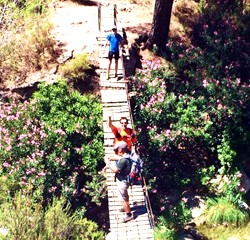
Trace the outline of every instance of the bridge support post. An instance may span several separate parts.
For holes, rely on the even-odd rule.
[[[117,6],[118,5],[114,4],[114,26],[117,26]]]
[[[98,29],[100,33],[101,31],[101,5],[102,4],[98,3]]]

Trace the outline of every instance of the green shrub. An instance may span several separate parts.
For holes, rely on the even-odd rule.
[[[103,240],[105,239],[105,235],[104,232],[100,231],[98,231],[98,227],[97,224],[91,221],[89,221],[85,218],[81,218],[83,219],[76,220],[74,223],[74,239],[79,240],[85,239],[88,240]]]
[[[168,230],[178,229],[189,222],[192,218],[192,215],[191,210],[184,201],[184,200],[179,201],[176,203],[170,203],[166,196],[165,197],[164,201],[161,196],[159,198],[159,202],[157,202],[157,205],[160,209],[160,214],[158,226],[160,227],[159,232],[164,229],[168,232],[172,232]]]
[[[138,94],[133,98],[134,112],[134,123],[139,134],[138,140],[144,154],[145,172],[149,181],[149,187],[152,191],[152,197],[160,202],[165,202],[166,195],[176,189],[183,193],[187,188],[196,191],[210,190],[209,186],[205,189],[203,183],[212,177],[213,173],[230,177],[241,168],[249,153],[250,125],[245,123],[250,121],[250,113],[247,109],[250,101],[249,76],[249,50],[247,42],[249,14],[246,10],[242,16],[242,6],[239,1],[225,1],[221,4],[217,1],[206,2],[202,1],[200,9],[204,15],[200,15],[199,21],[195,22],[191,36],[191,44],[187,45],[186,39],[176,39],[168,41],[168,48],[171,53],[171,63],[166,67],[160,66],[158,61],[143,61],[143,69],[137,71],[131,82],[133,90]],[[240,192],[234,184],[231,189],[227,188],[223,196],[235,196],[234,200],[240,199]],[[213,166],[213,172],[200,174],[200,169],[207,169]],[[161,208],[159,203],[156,208]]]
[[[5,21],[2,21],[3,25],[1,26],[0,41],[0,52],[1,58],[0,62],[1,70],[1,75],[2,81],[22,81],[29,73],[43,69],[48,69],[49,66],[54,63],[56,58],[55,51],[56,42],[51,36],[52,25],[49,22],[44,10],[46,5],[47,1],[29,0],[31,1],[20,1],[16,2],[10,1],[5,1],[5,6],[0,3],[4,10],[3,17]]]
[[[70,214],[70,206],[67,202],[65,205],[65,200],[63,199],[57,200],[59,199],[54,199],[53,203],[52,204],[48,209],[45,214],[44,221],[44,223],[48,237],[48,239],[58,240],[61,239],[68,239],[72,236],[74,225],[73,227],[74,219]]]
[[[92,181],[101,168],[103,160],[103,142],[102,119],[102,109],[98,99],[93,96],[83,96],[75,91],[68,89],[64,81],[54,85],[42,85],[32,101],[21,102],[13,100],[2,104],[0,112],[0,134],[1,138],[0,142],[1,146],[0,151],[0,162],[3,167],[3,177],[7,177],[6,182],[12,195],[16,190],[21,189],[33,188],[34,198],[46,202],[51,200],[53,196],[63,196],[69,199],[76,199],[80,197],[85,200],[80,203],[91,208],[95,202],[100,202],[101,198],[105,197],[105,193],[100,191],[105,183],[100,184],[91,190],[92,185],[86,183]],[[94,195],[95,190],[98,194]]]
[[[174,229],[170,228],[169,227],[167,222],[165,218],[164,217],[160,217],[156,227],[155,226],[154,233],[154,239],[157,240],[161,240],[165,239],[170,240],[177,240],[178,238],[176,233]]]
[[[2,76],[4,81],[15,80],[17,75],[19,76],[19,80],[23,80],[28,74],[28,73],[43,69],[47,69],[51,64],[55,63],[55,41],[51,37],[51,33],[52,25],[48,23],[48,20],[39,16],[25,21],[24,24],[25,28],[21,30],[19,34],[13,34],[11,39],[9,39],[6,43],[1,45],[0,51],[2,58],[0,63],[2,70]]]
[[[198,228],[199,233],[200,233],[204,236],[205,240],[206,238],[210,240],[226,240],[232,238],[232,236],[236,239],[247,239],[250,234],[250,223],[247,224],[249,225],[243,226],[239,227],[241,228],[230,226],[226,226],[220,225],[211,227],[211,225],[200,225]]]
[[[43,224],[43,214],[42,205],[38,203],[33,203],[31,195],[27,194],[24,195],[19,191],[13,198],[10,202],[6,202],[0,206],[0,214],[1,218],[0,222],[1,226],[4,226],[9,232],[5,239],[25,239],[30,240],[37,239],[41,239],[44,233]]]
[[[207,224],[226,224],[230,225],[239,226],[246,224],[249,220],[249,214],[246,209],[241,209],[224,197],[220,197],[222,198],[212,198],[208,199],[207,204],[207,209],[204,214],[205,214]]]
[[[70,80],[78,79],[79,80],[84,80],[86,73],[87,70],[90,69],[90,65],[88,61],[88,55],[84,53],[76,56],[71,60],[65,63],[59,70],[60,74],[61,72],[62,77],[67,79]]]
[[[39,203],[33,203],[31,194],[22,194],[18,192],[11,201],[1,205],[0,208],[0,226],[7,229],[8,233],[5,237],[1,235],[1,239],[11,240],[18,239],[32,240],[36,239],[61,240],[76,239],[74,240],[81,239],[98,240],[104,239],[104,233],[98,230],[97,224],[71,212],[71,205],[62,198],[60,199],[54,198],[52,205],[48,205],[46,211],[44,211],[42,205]]]
[[[48,239],[54,240],[69,239],[73,239],[99,240],[104,239],[104,233],[98,230],[97,224],[84,218],[79,216],[77,213],[71,214],[70,211],[70,207],[69,203],[65,203],[65,199],[55,199],[52,205],[48,209],[45,214],[45,227],[47,234]]]

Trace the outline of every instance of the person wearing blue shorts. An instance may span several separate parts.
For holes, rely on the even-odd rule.
[[[118,65],[119,53],[119,48],[122,43],[123,38],[122,37],[118,32],[117,34],[117,29],[115,25],[112,29],[112,33],[106,36],[107,41],[105,45],[105,49],[109,41],[109,51],[108,55],[109,63],[107,73],[107,79],[109,79],[110,75],[110,70],[112,62],[112,59],[115,58],[115,79],[117,76]]]

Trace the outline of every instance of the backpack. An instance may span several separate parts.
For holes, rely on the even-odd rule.
[[[127,181],[131,186],[134,185],[140,185],[142,184],[141,179],[142,181],[141,176],[143,168],[143,162],[139,155],[135,152],[132,152],[130,156],[131,166],[130,172],[128,176]]]

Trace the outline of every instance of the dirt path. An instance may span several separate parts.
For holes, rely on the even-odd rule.
[[[98,66],[97,43],[96,37],[100,34],[98,30],[98,4],[101,4],[102,23],[107,23],[106,19],[110,17],[114,7],[114,1],[110,0],[101,0],[97,1],[85,0],[76,0],[79,2],[83,2],[86,4],[81,4],[67,0],[55,0],[51,5],[51,21],[54,27],[52,34],[62,55],[58,58],[58,62],[62,62],[69,57],[75,56],[81,53],[87,52],[89,55],[89,59],[93,65]],[[153,15],[154,5],[154,1],[146,0],[116,0],[115,3],[117,6],[117,23],[118,29],[123,27],[127,34],[129,44],[133,42],[136,37],[141,34],[150,31]],[[42,71],[31,73],[22,83],[9,85],[10,88],[24,88],[28,86],[32,86],[37,82],[54,82],[57,78],[57,72],[58,66],[54,65],[49,70],[43,69]],[[101,30],[107,30],[113,26],[113,22],[104,26],[103,25]],[[171,30],[175,33],[176,22],[173,17]]]
[[[74,50],[74,55],[84,52],[88,52],[91,56],[95,52],[96,48],[96,37],[99,33],[98,28],[98,3],[101,5],[103,22],[107,22],[105,18],[109,18],[110,13],[112,13],[114,2],[107,0],[101,0],[96,2],[86,1],[87,5],[82,5],[68,1],[59,1],[55,2],[51,20],[54,25],[54,32],[55,38],[65,52],[65,54],[70,53]],[[118,22],[117,25],[124,28],[127,32],[129,41],[132,41],[139,33],[147,31],[152,21],[153,3],[146,6],[135,4],[119,0],[114,3],[116,3],[118,12],[117,17]],[[102,26],[103,29],[107,29],[113,26]]]

